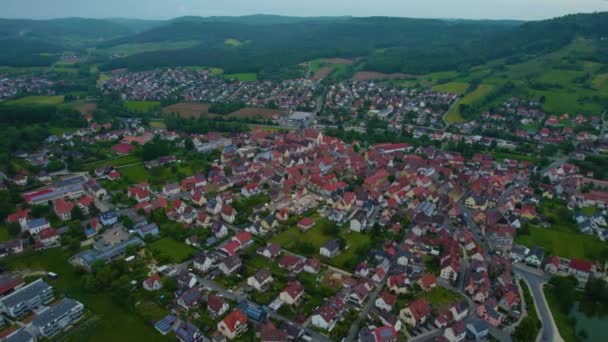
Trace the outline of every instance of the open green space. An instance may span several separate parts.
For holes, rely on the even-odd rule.
[[[28,96],[20,98],[13,100],[11,100],[4,102],[8,105],[57,105],[62,104],[64,100],[64,96]]]
[[[193,41],[187,40],[189,41],[167,41],[160,43],[131,43],[118,45],[107,49],[100,50],[101,53],[128,56],[140,53],[160,51],[175,50],[190,48],[200,44],[200,41],[191,40]]]
[[[462,115],[460,105],[470,105],[480,101],[494,89],[494,85],[484,84],[480,84],[475,90],[467,94],[461,99],[457,102],[455,106],[447,113],[446,118],[447,123],[459,123],[465,121]]]
[[[352,232],[345,227],[339,228],[332,222],[324,218],[319,218],[314,227],[305,232],[301,232],[299,228],[295,226],[290,227],[273,238],[272,242],[280,244],[284,248],[291,251],[308,256],[319,256],[319,248],[332,239],[343,238],[346,243],[346,249],[341,251],[335,258],[320,258],[323,262],[339,268],[350,269],[354,269],[362,254],[369,250],[370,238],[368,234]],[[336,235],[328,234],[328,232],[337,233]]]
[[[136,163],[141,162],[140,158],[136,156],[131,154],[132,155],[127,155],[107,160],[103,160],[98,162],[92,163],[85,166],[86,170],[93,170],[100,167],[109,165],[111,166],[118,167],[122,166]]]
[[[6,265],[12,270],[25,269],[56,272],[60,276],[55,280],[47,280],[56,289],[56,293],[65,295],[83,302],[87,309],[91,310],[97,319],[91,324],[84,327],[76,327],[73,332],[68,334],[67,341],[90,341],[94,342],[117,341],[167,341],[167,337],[160,335],[150,323],[108,299],[107,293],[91,293],[83,290],[81,278],[82,273],[70,265],[67,261],[70,256],[69,252],[59,249],[51,249],[43,251],[13,256],[6,259]]]
[[[224,44],[227,46],[237,47],[242,45],[244,43],[239,40],[234,38],[229,38],[224,41]]]
[[[444,92],[448,92],[458,94],[464,94],[470,84],[463,82],[447,82],[449,83],[439,84],[432,87],[432,88],[437,91]]]
[[[160,108],[160,102],[158,101],[126,101],[124,104],[127,109],[131,111],[140,113],[153,111],[154,110]]]
[[[257,80],[257,74],[255,73],[235,73],[231,74],[224,74],[224,78],[227,79],[232,79],[244,82],[249,82]]]
[[[423,292],[420,296],[425,298],[429,304],[433,306],[440,312],[447,309],[456,303],[464,299],[463,296],[441,286],[438,286],[427,292]]]
[[[555,255],[567,258],[577,258],[589,260],[608,260],[608,245],[600,240],[596,237],[582,234],[575,232],[562,231],[549,228],[547,229],[531,225],[529,226],[529,235],[518,235],[516,238],[516,243],[524,245],[528,247],[540,246],[544,248],[546,255]]]
[[[575,327],[570,317],[559,309],[559,302],[558,298],[559,294],[554,291],[550,286],[544,286],[543,291],[556,326],[561,336],[564,341],[573,342],[581,341],[576,334]]]
[[[0,241],[6,241],[10,239],[10,234],[9,236],[8,228],[4,225],[0,225]]]
[[[196,251],[191,247],[182,242],[177,241],[169,237],[164,237],[149,244],[149,247],[153,252],[156,258],[167,258],[176,263],[182,262],[193,256]]]
[[[522,342],[535,340],[539,333],[542,325],[537,313],[534,301],[527,284],[523,280],[519,280],[519,284],[523,291],[523,295],[527,310],[527,315],[518,325],[513,334],[513,340],[517,342]]]

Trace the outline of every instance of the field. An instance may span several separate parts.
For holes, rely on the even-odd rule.
[[[227,115],[225,117],[250,118],[256,118],[258,117],[267,120],[271,119],[275,116],[286,112],[279,109],[255,108],[251,107],[247,107],[238,110]]]
[[[97,104],[92,102],[86,102],[88,103],[83,103],[76,106],[75,105],[75,109],[79,111],[80,113],[84,115],[91,114],[97,109]]]
[[[457,302],[463,300],[464,297],[441,286],[438,286],[428,292],[423,293],[421,296],[427,300],[429,304],[433,306],[440,312],[447,309]]]
[[[224,44],[227,46],[237,47],[242,45],[243,43],[240,41],[236,39],[232,38],[229,38],[224,41]]]
[[[102,166],[110,165],[116,167],[142,162],[140,158],[133,155],[127,155],[107,160],[104,160],[97,162],[85,165],[85,170],[93,170]]]
[[[151,128],[160,129],[166,129],[166,124],[161,120],[151,120],[149,124]]]
[[[446,92],[458,94],[464,94],[469,85],[468,83],[460,82],[447,82],[449,83],[441,84],[431,87],[435,90],[441,92]]]
[[[141,113],[145,112],[149,112],[159,108],[161,102],[157,101],[126,101],[124,105],[129,111]]]
[[[164,108],[162,111],[165,114],[170,114],[175,113],[182,117],[189,118],[193,117],[197,118],[201,116],[201,114],[208,114],[209,105],[204,103],[191,103],[181,102]]]
[[[180,242],[168,237],[166,237],[159,240],[153,242],[149,244],[149,248],[153,251],[154,256],[157,258],[169,258],[172,262],[177,263],[182,262],[193,256],[195,250],[191,247],[182,242]]]
[[[465,121],[460,112],[460,104],[473,104],[481,100],[489,93],[493,90],[494,86],[490,85],[486,85],[482,84],[477,87],[473,92],[467,94],[461,99],[458,102],[446,115],[446,121],[449,123],[457,123]]]
[[[579,258],[589,260],[605,260],[608,256],[608,245],[595,237],[574,232],[560,231],[532,226],[530,228],[530,235],[518,235],[515,241],[528,247],[540,246],[544,248],[546,255],[556,255],[567,258]]]
[[[6,264],[9,269],[29,269],[55,272],[59,275],[59,279],[49,282],[56,290],[56,294],[63,294],[81,301],[98,319],[90,325],[75,328],[68,336],[67,341],[93,341],[91,342],[136,340],[157,341],[166,341],[166,337],[161,335],[145,320],[120,306],[113,301],[108,299],[107,293],[97,293],[85,292],[82,288],[81,274],[66,261],[71,255],[61,249],[52,249],[44,251],[15,256],[6,259]]]
[[[64,102],[64,96],[27,96],[25,97],[4,102],[8,105],[58,105]]]
[[[344,58],[327,58],[323,60],[323,61],[329,64],[347,65],[351,65],[355,62],[353,60]]]
[[[362,249],[369,249],[370,238],[367,234],[352,232],[344,227],[339,229],[339,236],[329,236],[324,234],[324,227],[335,224],[327,219],[322,218],[317,220],[316,225],[312,228],[305,232],[301,232],[298,227],[291,227],[281,233],[273,238],[271,242],[280,244],[285,249],[308,256],[319,256],[319,248],[327,242],[338,237],[342,237],[346,241],[347,249],[343,251],[334,258],[330,259],[326,258],[322,258],[323,262],[337,267],[352,270],[356,266],[356,262],[359,258]],[[306,248],[303,248],[302,242],[306,242]]]
[[[313,79],[317,80],[321,80],[325,78],[331,74],[331,73],[336,69],[332,67],[327,66],[329,67],[322,67],[317,70],[316,71],[313,76]]]
[[[172,42],[168,42],[156,43],[133,43],[118,45],[108,49],[99,50],[103,53],[119,55],[124,56],[128,56],[140,53],[157,51],[176,50],[184,49],[196,46],[201,43],[197,41],[178,41]]]
[[[10,239],[9,233],[7,227],[3,225],[0,225],[0,241],[6,241]]]
[[[234,74],[224,74],[224,78],[227,79],[234,79],[239,81],[246,82],[256,81],[257,79],[257,74],[255,73],[236,73]]]
[[[406,74],[401,73],[397,73],[389,74],[377,72],[363,71],[358,71],[352,78],[353,80],[358,81],[381,80],[385,80],[408,79],[414,76]]]

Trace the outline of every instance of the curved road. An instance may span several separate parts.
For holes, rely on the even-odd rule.
[[[563,341],[557,329],[543,291],[543,285],[547,283],[548,278],[542,271],[520,264],[514,264],[513,268],[517,276],[520,276],[527,281],[538,313],[542,322],[542,325],[540,337],[537,341],[550,342],[559,341]]]

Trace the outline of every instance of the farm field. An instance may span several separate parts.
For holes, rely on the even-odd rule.
[[[237,47],[242,45],[244,43],[238,40],[233,38],[229,38],[224,41],[224,44],[227,46]]]
[[[249,82],[257,80],[257,74],[255,73],[237,73],[233,74],[224,74],[224,78],[227,79],[233,79],[244,82]]]
[[[469,85],[468,83],[462,82],[447,82],[449,83],[440,84],[432,87],[435,91],[444,92],[448,92],[458,94],[464,94]]]
[[[243,118],[254,118],[258,117],[267,120],[274,118],[272,117],[286,112],[283,110],[278,109],[256,108],[251,107],[247,107],[238,110],[225,116],[230,117]]]
[[[149,52],[159,51],[174,50],[178,50],[193,47],[201,43],[197,41],[177,41],[175,42],[151,43],[131,43],[119,45],[106,49],[101,50],[102,53],[116,55],[128,56],[140,53]]]
[[[64,96],[27,96],[22,98],[11,100],[4,102],[8,105],[58,105],[64,102]]]
[[[157,101],[126,101],[125,103],[125,107],[129,110],[133,112],[149,112],[159,108],[161,102]]]
[[[385,73],[365,71],[360,71],[355,73],[352,79],[356,81],[382,80],[387,80],[406,79],[414,77],[411,75],[400,73],[387,74]]]
[[[177,113],[180,117],[189,118],[197,118],[201,116],[201,114],[208,114],[209,104],[201,103],[190,103],[182,102],[176,104],[165,107],[162,111],[163,114],[170,114]]]

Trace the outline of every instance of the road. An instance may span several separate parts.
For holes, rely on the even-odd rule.
[[[356,341],[360,323],[367,318],[368,314],[374,306],[377,298],[379,294],[385,286],[388,278],[387,275],[384,280],[380,284],[376,284],[376,288],[370,295],[365,305],[356,320],[352,323],[345,341],[350,342]]]
[[[560,335],[543,292],[543,287],[547,282],[549,278],[540,270],[520,264],[514,264],[513,267],[515,274],[523,278],[527,282],[531,292],[537,312],[539,313],[542,324],[540,341],[552,342],[555,341],[563,341]]]

